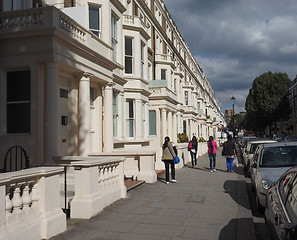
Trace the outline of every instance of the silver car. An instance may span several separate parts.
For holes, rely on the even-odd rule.
[[[263,209],[265,205],[265,200],[267,191],[272,184],[279,179],[280,176],[286,171],[292,167],[297,165],[297,142],[278,142],[276,143],[262,144],[258,146],[255,152],[252,165],[250,169],[251,175],[251,181],[252,185],[255,190],[256,194],[256,200],[259,211]]]
[[[247,143],[247,147],[246,148],[244,153],[243,151],[243,162],[244,168],[248,170],[250,166],[250,162],[251,162],[254,155],[255,151],[258,146],[258,145],[266,143],[273,143],[278,142],[274,140],[262,139],[257,140],[259,139],[254,140],[254,139]]]

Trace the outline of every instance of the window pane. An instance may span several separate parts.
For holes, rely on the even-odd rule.
[[[133,100],[129,100],[129,118],[134,118],[134,113],[133,104]]]
[[[30,131],[30,103],[19,103],[17,104],[8,104],[7,107],[7,133],[29,133]]]
[[[156,112],[154,111],[149,111],[149,134],[152,135],[156,135]]]
[[[131,56],[133,55],[132,52],[132,40],[131,38],[127,38],[126,36],[125,41],[125,55]]]
[[[130,74],[132,74],[132,57],[127,57],[126,55],[125,60],[125,73]]]
[[[99,30],[99,9],[98,7],[90,6],[89,7],[89,28],[92,29]]]
[[[24,71],[7,72],[7,102],[26,101],[30,101],[30,72],[31,71],[28,70]]]

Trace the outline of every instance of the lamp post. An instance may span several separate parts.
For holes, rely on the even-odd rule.
[[[233,95],[231,99],[233,108],[232,115],[232,126],[233,138],[235,134],[234,117],[234,109],[235,99],[236,99]]]

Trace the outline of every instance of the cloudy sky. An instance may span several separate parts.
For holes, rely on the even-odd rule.
[[[295,79],[297,72],[297,0],[164,0],[165,4],[178,28],[189,47],[193,55],[203,70],[214,91],[222,109],[223,110],[232,108],[231,97],[234,95],[236,99],[235,108],[236,111],[243,111],[246,97],[254,79],[261,74],[269,71],[274,72],[286,72],[291,80]]]

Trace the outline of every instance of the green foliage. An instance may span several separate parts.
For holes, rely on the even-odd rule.
[[[208,142],[202,137],[200,137],[198,142]]]
[[[288,118],[290,111],[288,96],[288,90],[291,85],[291,81],[286,73],[274,73],[268,72],[259,76],[255,79],[247,97],[245,106],[246,112],[246,118],[247,128],[256,130],[257,131],[263,131],[265,127],[270,126],[274,123],[280,120],[284,120]]]
[[[180,143],[184,142],[188,142],[189,140],[188,139],[188,135],[187,137],[186,133],[179,133],[178,136],[177,142]]]
[[[234,129],[238,129],[238,130],[246,128],[245,127],[245,117],[240,114],[235,114],[234,116]],[[232,129],[233,128],[232,124],[233,126],[233,115],[231,118],[230,125],[230,129]]]

